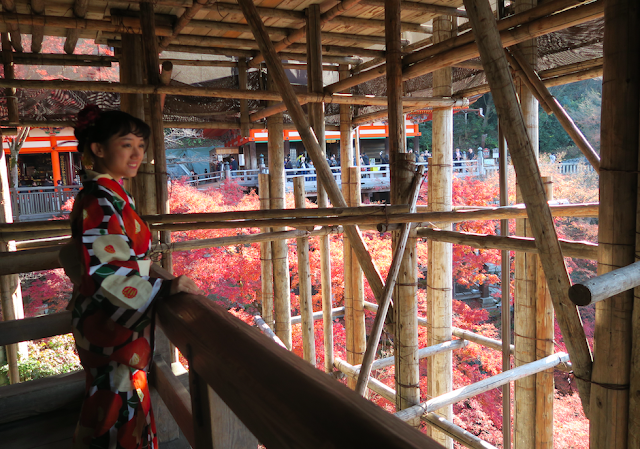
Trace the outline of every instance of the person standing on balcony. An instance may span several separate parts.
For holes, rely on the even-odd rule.
[[[78,353],[87,377],[84,399],[80,419],[73,438],[75,448],[158,448],[155,423],[151,406],[147,375],[154,349],[154,313],[156,301],[180,292],[202,294],[196,283],[184,275],[169,281],[150,275],[151,261],[149,257],[151,235],[148,227],[136,212],[133,198],[121,185],[122,179],[135,177],[141,165],[150,133],[149,125],[122,111],[103,111],[92,105],[79,112],[75,132],[84,165],[83,188],[77,196],[71,214],[72,242],[61,251],[60,258],[65,271],[74,284],[74,293],[68,309],[72,311],[72,327]]]

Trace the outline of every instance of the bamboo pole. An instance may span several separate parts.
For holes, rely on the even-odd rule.
[[[162,85],[169,85],[171,81],[171,78],[173,70],[173,62],[166,60],[161,62],[162,69],[160,75],[160,81]],[[163,112],[166,98],[166,94],[160,94],[160,108]]]
[[[45,89],[96,92],[106,92],[126,94],[159,94],[210,97],[211,98],[246,99],[255,100],[278,101],[282,99],[280,93],[270,90],[251,90],[197,87],[180,85],[158,86],[92,81],[28,80],[16,80],[0,79],[0,88]],[[302,103],[330,103],[341,104],[386,105],[388,98],[364,95],[331,94],[323,93],[298,93],[294,94]],[[442,106],[461,104],[459,100],[453,100],[449,98],[415,97],[407,97],[405,101],[408,105],[421,107],[425,105]]]
[[[330,199],[334,206],[345,207],[346,203],[339,190],[326,160],[323,156],[316,137],[312,131],[290,83],[286,77],[272,44],[269,40],[254,4],[248,0],[239,0],[244,15],[251,27],[265,57],[269,69],[287,106],[290,115],[297,129],[303,143],[314,163],[316,170],[317,177],[322,181]],[[380,274],[375,266],[357,227],[346,226],[344,231],[350,239],[351,244],[355,251],[362,266],[371,288],[376,298],[381,296],[383,286]]]
[[[562,29],[599,18],[603,13],[603,2],[600,0],[546,17],[551,12],[564,9],[563,5],[574,5],[581,2],[575,0],[562,0],[543,4],[522,15],[515,15],[500,21],[500,27],[502,39],[502,46],[508,46]],[[416,52],[403,58],[404,65],[415,63],[403,70],[403,77],[404,81],[429,73],[435,70],[478,57],[478,51],[473,35],[467,33],[459,37],[448,40],[437,46],[433,45],[420,52]],[[382,65],[351,77],[347,80],[337,82],[325,87],[325,92],[336,92],[383,76],[386,72],[386,65]],[[520,26],[511,31],[509,27]]]
[[[501,253],[501,334],[502,372],[511,369],[511,356],[515,350],[511,344],[511,337],[512,322],[511,315],[511,261],[509,252],[504,250]],[[507,148],[500,121],[498,121],[499,167],[499,196],[500,206],[507,206],[509,202],[508,163]],[[512,436],[511,407],[511,384],[505,384],[502,388],[502,409],[503,449],[511,449]],[[509,237],[509,220],[500,220],[500,236]]]
[[[533,68],[528,63],[518,46],[513,46],[510,50],[533,87],[549,107],[567,133],[589,161],[599,174],[600,158],[570,117],[554,96],[550,93]]]
[[[290,277],[287,242],[283,240],[274,240],[272,244],[272,252],[274,284],[274,329],[279,338],[284,342],[288,349],[292,349],[292,341],[290,319],[291,315],[290,292]],[[284,146],[282,125],[283,119],[282,114],[276,114],[268,119],[268,139],[270,184],[269,188],[270,196],[270,205],[272,209],[282,209],[286,208],[285,199]],[[272,225],[272,231],[276,232],[285,230],[284,226]],[[269,77],[270,88],[273,82],[270,72]]]
[[[535,449],[553,449],[554,425],[554,373],[553,368],[536,374],[535,379]],[[536,286],[535,320],[535,333],[536,359],[540,359],[554,354],[554,317],[553,306],[542,266],[538,260]],[[553,177],[542,177],[548,200],[553,200]]]
[[[261,242],[261,276],[262,298],[262,315],[270,327],[274,326],[273,312],[274,292],[273,264],[272,259],[272,245],[270,241]],[[269,174],[265,173],[259,173],[259,180],[260,210],[266,210],[270,208],[269,181]],[[269,233],[271,228],[265,227],[261,232]]]
[[[353,301],[352,300],[353,311],[353,350],[352,361],[357,364],[361,363],[366,349],[366,330],[364,310],[364,285],[363,272],[359,262],[355,254],[352,249],[351,258],[351,266],[350,277]],[[356,165],[348,168],[349,176],[349,193],[348,197],[351,205],[354,207],[362,207],[361,199],[360,170]],[[359,160],[359,144],[355,150],[356,156]],[[352,388],[357,387],[354,382]]]
[[[394,249],[394,253],[385,284],[384,293],[377,313],[366,345],[366,350],[361,365],[361,371],[356,384],[356,392],[361,395],[364,395],[369,377],[373,366],[375,356],[390,302],[392,293],[394,289],[404,255],[411,228],[410,224],[404,224],[397,243]],[[419,166],[411,184],[409,203],[411,209],[415,209],[415,205],[417,200],[421,185],[424,172],[424,166]]]
[[[485,71],[494,95],[494,99],[499,116],[511,118],[504,124],[504,130],[516,172],[519,176],[519,180],[524,200],[527,206],[533,234],[536,239],[540,257],[549,286],[557,318],[575,369],[583,407],[588,408],[589,400],[588,381],[591,377],[591,355],[577,309],[569,300],[568,293],[570,283],[548,205],[544,193],[543,186],[535,159],[533,149],[527,135],[522,114],[519,107],[493,15],[488,3],[465,0],[465,6],[470,17],[474,33],[478,42]]]
[[[351,106],[347,105],[340,105],[340,131],[341,135],[340,142],[341,182],[342,194],[346,201],[349,207],[353,207],[351,195],[351,187],[350,168],[353,164],[354,154],[352,142]],[[345,308],[345,321],[346,341],[347,361],[351,362],[353,357],[353,295],[352,268],[353,260],[351,247],[348,236],[343,236],[343,275],[344,283],[343,292]],[[348,65],[344,64],[340,66],[339,76],[341,79],[349,76],[349,70]],[[355,389],[355,379],[348,379],[347,384],[349,388]],[[325,369],[328,373],[333,370],[333,362],[330,367],[325,363]],[[327,317],[323,321],[327,323]]]
[[[537,279],[544,274],[538,272],[539,258],[537,254],[523,253],[516,253],[515,258],[514,326],[514,340],[516,351],[514,355],[514,366],[520,366],[536,360],[536,325]],[[537,443],[536,432],[538,425],[536,421],[536,376],[529,376],[516,382],[514,386],[514,429],[513,433],[514,447],[518,449],[534,449]],[[514,80],[514,86],[518,97],[526,131],[537,161],[539,156],[539,119],[538,115],[539,105],[536,98],[536,91],[524,74]],[[527,63],[537,65],[537,43],[534,38],[521,43]],[[516,234],[522,236],[532,236],[528,220],[516,220]],[[517,0],[515,4],[516,12],[523,12],[534,8],[537,0]],[[516,201],[522,202],[522,195],[516,190]],[[550,108],[542,101],[543,109],[549,114]],[[519,185],[519,177],[517,173],[515,185]]]
[[[640,37],[637,32],[640,27],[640,18],[637,2],[625,0],[606,1],[605,9],[603,58],[604,64],[602,98],[600,195],[602,206],[599,217],[598,238],[599,243],[598,276],[632,264],[636,259],[638,197],[639,138],[637,128],[640,118]],[[597,304],[594,337],[595,353],[591,386],[590,447],[611,447],[632,448],[640,443],[640,420],[638,416],[637,315],[633,291],[626,291]]]
[[[417,214],[408,214],[408,205],[391,206],[387,205],[368,205],[361,207],[336,207],[324,209],[317,208],[300,211],[293,209],[278,209],[263,211],[255,210],[209,213],[158,215],[150,215],[141,217],[150,225],[189,223],[223,222],[229,220],[248,220],[260,218],[270,219],[318,217],[330,217],[356,219],[356,217],[372,217],[374,222],[402,223],[406,221],[416,222],[451,223],[478,220],[492,220],[521,218],[526,217],[526,209],[522,203],[511,206],[487,207],[459,206],[450,212],[429,213],[426,206],[417,206]],[[18,226],[14,224],[0,224],[0,237],[4,237],[8,233],[12,234],[12,240],[22,240],[28,238],[27,232],[44,231],[63,231],[59,235],[69,235],[70,231],[68,221],[34,221],[32,222],[23,222]],[[594,217],[598,215],[599,203],[580,203],[570,205],[558,204],[549,206],[554,217]],[[286,223],[285,226],[310,226],[307,222],[292,221]],[[239,227],[261,227],[259,223],[248,225],[238,221]],[[41,238],[41,236],[35,236],[31,238]]]
[[[438,229],[417,228],[417,236],[432,239],[436,241],[446,242],[470,246],[474,248],[487,249],[498,249],[506,251],[516,251],[533,253],[537,253],[537,249],[534,238],[529,237],[509,236],[509,237],[462,232],[446,231]],[[560,239],[561,247],[565,256],[570,257],[593,260],[597,260],[598,245],[588,242],[577,242]]]
[[[556,366],[561,363],[569,361],[569,356],[565,353],[560,352],[542,359],[490,377],[469,386],[463,387],[401,411],[395,413],[395,416],[406,422],[449,405],[453,404],[493,389],[510,382],[535,374],[539,372]]]
[[[452,301],[453,297],[452,286],[452,259],[453,249],[452,244],[428,240],[428,279],[427,296],[428,344],[433,345],[452,339]],[[453,108],[441,108],[433,111],[432,156],[429,162],[429,211],[451,211],[452,197],[453,125]],[[427,390],[429,395],[433,397],[452,391],[452,358],[450,353],[434,357],[427,367]],[[453,37],[456,23],[446,16],[434,17],[434,44]],[[452,68],[439,69],[433,73],[434,92],[443,95],[452,95]],[[452,448],[453,440],[430,426],[426,433],[447,448]],[[453,420],[453,407],[449,406],[437,412],[447,420]],[[451,226],[444,225],[444,230],[450,230]]]
[[[303,344],[303,358],[315,366],[316,361],[313,312],[311,284],[311,276],[309,262],[309,241],[307,237],[303,237],[296,240],[297,248],[298,266],[299,296],[301,323],[301,332]],[[295,205],[296,209],[306,208],[306,198],[304,184],[304,176],[293,178],[294,188]]]
[[[307,85],[309,93],[322,93],[323,89],[322,54],[320,5],[309,5],[306,27],[308,31],[307,41],[308,55]],[[319,237],[320,259],[322,308],[332,310],[331,260],[329,234]],[[313,103],[309,109],[309,118],[324,157],[326,160],[325,119],[325,112],[324,103]],[[319,179],[317,185],[317,205],[321,208],[328,208],[328,197],[322,183]],[[311,330],[313,339],[313,322],[311,322]]]

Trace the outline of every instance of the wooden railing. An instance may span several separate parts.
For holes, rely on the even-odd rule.
[[[156,357],[150,379],[191,445],[197,448],[228,447],[239,448],[256,448],[258,441],[268,447],[333,447],[438,448],[442,447],[420,432],[357,394],[336,380],[275,343],[256,329],[247,325],[205,297],[181,294],[157,303],[157,316],[163,331],[189,360],[190,394],[182,385],[165,362]],[[55,409],[69,395],[82,394],[84,383],[79,375],[63,375],[50,379],[39,380],[0,388],[0,423],[12,418],[17,419]],[[0,323],[0,346],[70,332],[71,312],[64,312],[51,315]],[[16,392],[23,394],[21,390],[30,391],[33,398],[47,405],[38,407],[19,400]]]

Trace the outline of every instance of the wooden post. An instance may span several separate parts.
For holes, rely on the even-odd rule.
[[[451,339],[452,325],[452,244],[428,240],[428,276],[427,299],[428,345],[435,345]],[[453,108],[433,109],[432,157],[429,163],[429,211],[450,211],[452,206],[452,191],[453,131]],[[452,357],[450,353],[444,353],[433,357],[427,367],[427,390],[429,395],[433,397],[452,391]],[[450,96],[452,92],[452,68],[445,68],[433,72],[434,94]],[[455,24],[450,16],[434,17],[434,43],[453,37]],[[451,448],[453,443],[451,438],[429,425],[427,434],[446,447]],[[448,420],[453,420],[453,408],[449,406],[437,412]],[[442,228],[446,230],[452,229],[450,225]]]
[[[311,279],[309,253],[309,241],[308,237],[296,238],[298,263],[299,293],[299,298],[301,322],[301,330],[303,345],[303,358],[314,366],[316,362],[312,298]],[[294,177],[294,189],[295,205],[296,209],[306,208],[306,198],[304,182],[304,176]]]
[[[364,282],[362,269],[355,254],[352,249],[351,258],[351,269],[350,273],[351,279],[352,299],[353,326],[352,330],[353,334],[353,347],[352,360],[357,364],[361,364],[366,348],[366,332],[364,310]],[[350,191],[349,198],[353,207],[361,207],[361,198],[360,169],[357,167],[349,167],[349,182]]]
[[[272,242],[261,242],[261,277],[262,299],[262,316],[267,325],[272,329],[274,324],[273,317],[274,285],[272,255]],[[270,174],[260,173],[258,176],[259,182],[260,210],[266,210],[270,208],[269,182]],[[271,232],[271,228],[262,228],[262,232]]]
[[[554,370],[550,369],[536,374],[535,379],[535,449],[553,449],[553,433]],[[537,278],[535,284],[536,292],[535,315],[535,330],[536,360],[552,355],[554,351],[554,316],[552,303],[543,269],[538,258],[538,266],[536,270]],[[553,177],[543,177],[543,181],[548,200],[553,200]]]
[[[307,69],[308,89],[309,93],[323,93],[322,51],[321,38],[321,16],[319,4],[309,5],[307,20],[307,38],[308,58]],[[332,306],[331,269],[331,262],[329,234],[319,237],[321,261],[320,265],[321,271],[321,289],[323,310],[331,310]],[[309,110],[309,117],[324,158],[326,161],[325,118],[325,113],[324,103],[312,103]],[[318,177],[317,186],[317,203],[320,208],[328,207],[328,196],[322,182]],[[313,320],[311,326],[313,335]]]
[[[240,99],[240,110],[241,132],[242,137],[250,137],[250,125],[248,105],[248,100],[244,99]],[[247,67],[247,63],[246,58],[240,57],[238,61],[238,69],[239,89],[247,90],[248,86]]]
[[[589,386],[588,382],[591,377],[591,354],[577,310],[568,297],[570,282],[548,204],[545,195],[534,152],[528,137],[522,113],[517,101],[516,94],[490,6],[487,1],[464,0],[465,7],[468,12],[487,78],[491,87],[499,117],[505,118],[502,122],[515,169],[518,175],[529,218],[553,301],[556,315],[572,361],[583,406],[588,410],[589,398]]]
[[[396,283],[401,263],[403,260],[407,242],[411,231],[411,223],[407,223],[402,226],[399,238],[395,247],[388,275],[385,284],[385,291],[379,308],[376,314],[370,335],[366,346],[366,350],[361,365],[361,371],[357,381],[356,390],[360,395],[364,395],[372,367],[388,309],[391,301],[391,296]],[[424,170],[424,166],[420,166],[412,181],[409,200],[410,212],[415,212],[415,208],[423,178]]]
[[[2,57],[4,69],[4,79],[11,80],[15,78],[15,74],[13,58],[13,51],[8,33],[1,33],[2,43]],[[18,108],[18,105],[15,88],[5,88],[5,96],[7,100],[7,111],[9,124],[18,124],[20,120]]]
[[[128,34],[124,33],[122,37],[123,44],[121,49],[120,62],[120,82],[140,86],[145,84],[145,74],[142,39],[141,35]],[[142,215],[149,215],[155,213],[155,190],[152,175],[153,171],[152,156],[146,153],[136,177],[128,181],[125,185],[131,192],[136,200],[137,212]],[[145,99],[143,94],[137,93],[121,94],[121,110],[145,121]]]
[[[511,263],[509,251],[503,250],[501,254],[501,310],[502,372],[511,369],[511,309],[510,305]],[[507,148],[500,122],[498,128],[499,164],[500,206],[507,206],[509,202],[508,165]],[[511,384],[505,384],[502,389],[502,411],[503,449],[511,449],[511,436],[512,432],[511,415]],[[501,220],[500,227],[500,236],[509,237],[509,220]]]
[[[249,0],[240,0],[239,3],[246,19],[252,30],[266,61],[267,65],[280,92],[303,143],[314,164],[318,178],[323,184],[334,207],[345,207],[346,203],[332,175],[329,165],[324,157],[316,136],[311,129],[294,91],[285,74],[280,61],[264,27],[254,4]],[[353,226],[346,226],[344,231],[351,240],[351,244],[356,254],[376,298],[381,298],[383,289],[383,283],[379,272],[374,264],[357,227]]]
[[[272,244],[273,272],[274,280],[274,330],[277,336],[284,342],[288,349],[292,348],[291,326],[290,321],[291,317],[290,292],[290,280],[288,256],[288,243],[283,240],[274,240]],[[284,148],[283,137],[283,114],[276,114],[268,118],[268,147],[269,155],[268,159],[270,178],[270,201],[272,209],[282,209],[286,208],[285,199]],[[283,226],[271,228],[273,232],[285,231]],[[269,71],[269,85],[273,84],[272,75]]]
[[[516,252],[515,261],[514,327],[514,341],[516,350],[514,360],[516,366],[520,366],[536,360],[536,303],[538,299],[536,285],[539,276],[545,277],[543,273],[538,274],[539,257],[535,254]],[[530,376],[515,382],[514,395],[514,448],[519,449],[533,449],[536,445],[536,377]],[[538,103],[533,92],[522,78],[518,78],[514,81],[527,132],[537,161],[539,150]],[[534,39],[521,42],[523,58],[535,68],[537,61],[537,41]],[[516,236],[532,236],[527,219],[516,220]],[[517,12],[523,12],[535,7],[537,0],[517,0],[515,5]],[[517,189],[517,202],[522,202],[522,196]],[[515,183],[518,184],[518,176]]]
[[[637,127],[640,120],[640,37],[637,32],[640,27],[640,13],[637,2],[626,0],[605,1],[605,24],[603,53],[604,65],[602,89],[600,207],[598,234],[599,249],[598,264],[598,276],[636,261],[638,188],[639,140]],[[590,447],[609,447],[632,448],[640,445],[640,434],[638,366],[638,315],[633,292],[627,291],[597,303],[594,339],[595,349],[591,389]]]
[[[340,105],[340,151],[341,173],[341,184],[342,194],[350,207],[354,207],[351,200],[351,187],[350,169],[353,165],[353,153],[351,119],[351,106],[347,105]],[[348,236],[343,236],[343,266],[345,318],[346,345],[347,359],[351,361],[354,350],[353,341],[353,295],[352,266],[353,260],[351,247]],[[340,67],[339,75],[340,79],[348,78],[350,74],[348,65],[343,64]],[[347,379],[347,385],[351,388],[355,388],[355,379]],[[325,369],[328,373],[333,370],[333,366],[327,366],[325,353]],[[326,314],[326,309],[323,304],[323,310]]]
[[[162,85],[166,86],[170,85],[173,68],[174,64],[170,61],[166,60],[162,62],[162,70],[160,76],[160,81]],[[161,104],[160,108],[164,111],[164,107],[166,98],[166,94],[160,94],[160,100]]]
[[[11,38],[11,44],[17,52],[23,52],[21,40],[21,35],[18,23],[9,23],[6,28],[10,34]],[[2,8],[4,13],[15,13],[16,9],[15,0],[1,0]]]
[[[1,308],[4,321],[20,319],[24,319],[24,314],[20,282],[18,274],[5,275],[0,276],[0,294]],[[3,150],[0,155],[0,191],[3,207],[0,213],[0,223],[13,223],[13,218],[10,196],[9,183],[7,170],[6,157]],[[9,367],[9,380],[11,384],[20,383],[20,378],[18,367],[18,361],[21,356],[27,357],[27,342],[5,345],[7,362]],[[0,252],[15,251],[15,241],[2,241],[0,244]]]

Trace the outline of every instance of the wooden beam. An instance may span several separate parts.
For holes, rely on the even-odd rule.
[[[479,1],[465,0],[464,2],[472,24],[472,28],[477,40],[486,75],[493,92],[494,100],[499,116],[511,118],[501,122],[519,181],[523,197],[527,206],[529,218],[551,294],[560,328],[572,358],[583,406],[587,411],[589,402],[589,383],[592,360],[578,311],[568,298],[568,290],[571,284],[567,273],[550,210],[547,203],[539,170],[526,130],[502,46],[491,8],[486,0]]]
[[[356,6],[362,0],[343,0],[321,16],[320,28],[321,27],[333,18]],[[306,25],[303,26],[291,33],[284,39],[274,45],[275,51],[280,52],[292,44],[306,37],[307,29]],[[259,54],[249,62],[247,67],[251,68],[256,68],[265,58],[263,54]]]
[[[526,12],[499,21],[502,39],[502,46],[508,46],[562,29],[599,18],[603,13],[603,2],[600,0],[562,12],[549,17],[544,17],[562,6],[577,4],[579,0],[562,0],[553,2],[546,2]],[[472,34],[467,33],[403,57],[404,66],[414,63],[403,70],[403,80],[406,81],[444,67],[478,57],[478,50]],[[326,92],[336,92],[385,75],[386,69],[385,64],[372,69],[355,75],[346,80],[337,82],[325,87]],[[508,28],[517,26],[513,31]]]
[[[79,28],[69,28],[66,33],[66,37],[64,45],[64,49],[65,53],[69,54],[73,54],[78,41],[79,33]],[[88,7],[88,0],[74,0],[73,13],[76,18],[83,19],[87,13]]]
[[[591,304],[605,300],[626,291],[640,286],[640,262],[636,262],[630,265],[607,272],[589,280],[572,286],[569,291],[569,297],[577,306],[587,306]]]
[[[420,237],[441,241],[470,246],[474,248],[493,249],[497,249],[509,251],[517,251],[537,253],[537,248],[534,239],[529,237],[488,235],[463,232],[457,232],[438,229],[418,228],[416,233]],[[569,257],[593,260],[597,260],[598,245],[587,242],[576,242],[560,239],[560,242],[564,256]]]
[[[195,0],[190,7],[185,10],[174,26],[171,34],[162,39],[158,47],[160,52],[164,51],[175,37],[177,37],[193,18],[204,6],[209,4],[211,0]]]
[[[516,45],[509,49],[533,87],[538,94],[550,108],[564,129],[593,167],[599,174],[600,161],[600,157],[586,139],[585,137],[558,101],[548,90],[538,75],[527,62],[522,53]]]
[[[346,207],[346,203],[333,177],[332,173],[315,136],[311,130],[305,115],[277,57],[275,49],[263,28],[264,26],[251,0],[239,0],[246,19],[250,25],[264,55],[269,71],[277,85],[287,106],[289,113],[314,164],[318,178],[323,182],[329,197],[334,206],[341,207]],[[348,235],[376,298],[381,297],[383,287],[381,277],[367,250],[361,235],[356,227],[347,226],[344,233]]]
[[[32,36],[31,49],[32,53],[40,53],[42,47],[42,43],[44,35],[44,26],[33,26],[32,29]],[[44,0],[30,0],[31,10],[33,14],[42,15],[45,11],[45,4]]]
[[[405,1],[401,1],[401,9],[404,11],[415,11],[423,13],[463,17],[467,17],[466,11],[451,7],[419,2]],[[384,0],[363,0],[363,4],[372,6],[381,7],[385,5]]]
[[[303,345],[303,358],[315,367],[316,361],[314,327],[312,297],[311,275],[309,261],[309,240],[307,236],[296,239],[296,246],[298,262],[299,300],[300,306],[301,326],[301,330]],[[295,205],[296,209],[302,208],[306,208],[306,198],[304,186],[304,176],[293,178],[294,184],[294,189]]]
[[[245,99],[240,99],[240,111],[241,133],[242,137],[250,137],[250,121],[248,105],[248,101]],[[244,90],[248,90],[247,62],[245,58],[240,58],[238,62],[238,74],[239,88]]]
[[[261,283],[262,307],[261,312],[269,327],[274,327],[273,310],[274,302],[274,284],[273,271],[272,248],[271,241],[261,243],[260,249],[261,263]],[[258,176],[258,189],[260,204],[260,210],[265,211],[270,209],[270,182],[268,173],[260,173]],[[261,228],[263,233],[270,233],[270,227]]]

